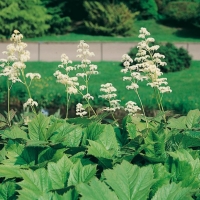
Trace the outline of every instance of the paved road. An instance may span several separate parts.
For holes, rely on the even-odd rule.
[[[60,61],[60,57],[62,53],[65,53],[72,61],[76,61],[80,59],[76,58],[77,53],[76,52],[78,43],[73,42],[59,43],[55,43],[39,42],[37,43],[27,43],[28,45],[27,49],[30,51],[31,55],[31,61]],[[93,43],[88,43],[90,46],[90,51],[94,52],[96,56],[91,59],[93,61],[121,61],[121,58],[123,54],[129,52],[130,48],[131,48],[137,45],[137,43],[133,42],[134,43],[112,42],[91,42]],[[200,60],[200,43],[173,43],[178,47],[182,47],[188,50],[190,55],[193,57],[193,60]],[[7,47],[8,43],[0,43],[0,52],[6,50],[6,45]],[[2,57],[0,54],[0,58],[4,58],[4,56],[2,53]]]

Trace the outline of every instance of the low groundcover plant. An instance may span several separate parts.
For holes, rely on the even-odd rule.
[[[8,111],[7,120],[1,113],[0,118],[0,139],[1,143],[0,156],[0,199],[22,199],[31,200],[36,199],[99,200],[109,199],[114,200],[171,200],[200,199],[200,162],[199,158],[200,136],[200,110],[191,110],[186,116],[166,118],[162,103],[162,98],[165,93],[172,92],[165,78],[161,78],[160,65],[165,65],[164,56],[156,52],[160,48],[150,44],[155,40],[149,36],[150,34],[145,28],[141,28],[139,36],[142,40],[138,45],[138,53],[135,59],[138,63],[134,65],[130,64],[134,61],[126,53],[121,57],[125,67],[121,71],[127,75],[121,80],[130,82],[125,89],[134,91],[132,99],[126,103],[124,108],[120,105],[120,101],[117,97],[117,89],[109,82],[101,85],[98,98],[104,99],[108,103],[101,110],[100,114],[93,108],[92,103],[94,97],[90,92],[89,80],[92,75],[98,75],[97,66],[92,64],[89,58],[95,54],[89,51],[89,45],[81,40],[78,46],[78,57],[82,59],[80,64],[73,66],[66,53],[61,55],[61,62],[54,74],[58,83],[63,84],[66,97],[66,119],[59,118],[55,115],[48,116],[38,111],[39,104],[32,97],[30,91],[32,80],[41,78],[39,73],[25,73],[25,62],[29,59],[30,53],[24,49],[26,45],[21,40],[23,36],[16,29],[11,38],[14,43],[8,46],[6,53],[8,59],[2,59],[0,76],[6,76],[8,85]],[[16,81],[20,82],[27,88],[28,99],[24,104],[24,109],[31,108],[34,118],[23,119],[22,124],[12,120],[15,113],[9,109],[9,97],[12,86]],[[156,117],[147,117],[139,94],[140,86],[140,81],[146,81],[146,86],[153,88],[159,111]],[[83,101],[77,103],[76,110],[77,118],[72,119],[68,118],[68,110],[70,105],[71,95],[80,95]],[[124,109],[127,113],[121,124],[117,123],[115,112],[120,109]],[[113,117],[114,123],[104,119],[109,113]],[[139,99],[140,105],[132,101],[135,97]]]

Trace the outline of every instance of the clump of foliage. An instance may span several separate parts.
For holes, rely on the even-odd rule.
[[[181,47],[179,48],[177,48],[174,44],[170,43],[165,43],[167,44],[159,44],[160,47],[159,50],[164,56],[165,54],[165,60],[167,64],[166,66],[160,66],[161,71],[164,72],[171,72],[180,71],[189,68],[191,65],[192,57],[189,55],[187,50]],[[135,57],[137,53],[137,47],[133,47],[128,53],[131,57]]]
[[[102,4],[96,1],[84,1],[84,6],[88,13],[88,20],[85,21],[85,25],[89,32],[92,33],[106,35],[115,35],[128,36],[133,34],[133,30],[134,20],[138,13],[132,13],[124,3],[114,4],[102,3]]]
[[[163,13],[167,19],[173,21],[173,20],[177,22],[182,23],[182,25],[186,22],[191,22],[196,18],[198,14],[198,10],[199,4],[198,2],[178,1],[171,1],[173,2],[169,2],[165,7],[163,11]]]
[[[41,5],[41,1],[39,0],[31,1],[11,0],[7,0],[5,1],[1,1],[0,4],[0,26],[3,27],[0,31],[0,39],[7,39],[10,35],[11,32],[16,29],[20,30],[21,32],[25,32],[26,37],[34,37],[41,36],[45,34],[49,28],[49,26],[47,22],[51,19],[50,15],[47,14],[46,8]]]
[[[155,1],[156,0],[142,0],[144,1],[140,1],[141,16],[140,14],[139,18],[140,17],[143,19],[150,19],[152,18],[157,19],[158,15],[158,7]]]
[[[52,17],[50,21],[49,22],[49,26],[48,33],[51,34],[65,34],[71,30],[71,24],[72,22],[70,17],[66,15],[66,10],[65,12],[66,7],[65,2],[62,0],[58,1],[48,0],[44,0],[42,1],[43,5],[47,8],[47,13]]]

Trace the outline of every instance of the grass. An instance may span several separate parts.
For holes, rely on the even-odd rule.
[[[164,77],[168,77],[168,81],[173,93],[165,94],[163,98],[163,102],[165,109],[171,110],[173,109],[181,113],[185,113],[192,109],[200,108],[200,97],[199,99],[200,92],[199,88],[200,84],[199,74],[200,66],[200,61],[193,61],[192,66],[188,69],[178,72],[164,74]],[[65,93],[64,88],[61,84],[57,83],[55,78],[53,74],[56,70],[59,62],[28,62],[27,65],[27,71],[38,72],[42,75],[42,79],[34,82],[31,89],[33,96],[39,101],[39,105],[43,107],[51,102],[53,106],[65,103]],[[97,62],[93,64],[97,64],[100,74],[92,77],[90,84],[90,90],[91,94],[97,96],[99,93],[100,85],[108,82],[113,83],[113,86],[117,88],[118,92],[118,98],[122,101],[122,105],[129,100],[132,100],[138,102],[138,100],[134,92],[126,90],[126,82],[122,81],[123,74],[120,72],[121,68],[118,62]],[[139,90],[140,95],[146,107],[155,108],[156,104],[153,94],[153,90],[144,83],[143,83]],[[25,101],[26,99],[25,95],[26,93],[22,85],[17,83],[13,86],[12,91],[12,96],[16,96],[22,100],[20,101]],[[95,103],[100,104],[102,103],[100,99],[96,99]],[[1,85],[5,83],[1,78]],[[80,101],[77,98],[76,101]]]
[[[25,39],[25,41],[38,42],[70,42],[83,40],[93,42],[91,41],[100,42],[122,42],[139,41],[138,37],[138,32],[141,27],[145,27],[157,41],[164,42],[200,42],[200,38],[199,29],[193,28],[189,28],[187,29],[178,27],[174,27],[161,24],[155,22],[157,21],[154,20],[142,20],[134,22],[134,29],[133,36],[129,37],[119,37],[103,36],[99,36],[91,35],[80,33],[69,33],[65,35],[56,35],[48,36],[33,38]]]

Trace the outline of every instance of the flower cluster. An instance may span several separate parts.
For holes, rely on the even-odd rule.
[[[0,72],[0,76],[7,76],[9,80],[13,82],[13,83],[18,82],[16,81],[22,82],[20,78],[20,70],[22,70],[26,68],[26,65],[23,63],[26,62],[30,59],[30,52],[24,49],[27,47],[27,44],[21,41],[23,37],[23,36],[18,30],[14,30],[14,32],[11,37],[11,41],[14,43],[9,44],[7,47],[7,51],[4,51],[3,54],[7,55],[7,59],[1,59],[1,63],[2,62],[1,66],[3,69],[1,73]]]
[[[109,107],[104,108],[105,111],[109,111],[112,112],[116,111],[116,110],[121,108],[119,102],[121,101],[114,98],[118,97],[117,96],[116,91],[117,93],[117,89],[114,87],[113,87],[112,83],[105,83],[107,84],[102,84],[100,90],[100,91],[106,93],[98,96],[108,101],[110,105]]]
[[[136,65],[131,65],[131,64],[133,61],[131,57],[127,54],[124,54],[122,57],[122,61],[125,67],[125,68],[121,70],[121,72],[127,74],[125,73],[129,72],[129,76],[125,76],[123,77],[123,81],[129,81],[130,83],[131,84],[126,86],[126,87],[129,91],[129,89],[137,90],[139,88],[138,81],[140,81],[147,80],[148,78],[147,76],[143,74],[138,71],[138,66]]]
[[[136,104],[136,103],[132,101],[128,101],[125,105],[125,107],[126,105],[125,110],[128,111],[129,115],[135,116],[134,115],[140,110],[141,110]]]
[[[69,75],[67,74],[62,74],[58,69],[54,74],[54,75],[57,79],[57,83],[58,82],[64,85],[65,85],[66,89],[66,92],[70,94],[77,94],[78,92],[77,86],[79,85],[78,80],[78,78],[76,77],[69,77]]]
[[[27,73],[26,75],[27,79],[29,76],[31,80],[36,79],[40,79],[41,77],[42,76],[38,73]]]
[[[33,107],[34,106],[38,106],[38,103],[31,98],[29,98],[26,103],[23,104],[23,108],[27,108],[29,106]]]
[[[125,69],[121,70],[124,73],[130,72],[131,76],[127,77],[124,77],[123,80],[127,80],[131,81],[131,85],[127,86],[127,89],[137,89],[138,87],[137,82],[140,81],[145,80],[143,79],[148,80],[148,84],[146,85],[150,85],[150,86],[158,89],[160,93],[170,92],[172,91],[169,86],[165,86],[168,84],[166,78],[161,78],[159,77],[163,74],[160,70],[159,66],[163,66],[167,64],[160,59],[166,58],[165,57],[165,56],[159,53],[155,53],[155,51],[159,49],[159,45],[151,45],[155,40],[154,38],[148,37],[151,34],[145,29],[147,28],[140,28],[140,33],[138,37],[144,39],[140,42],[139,42],[137,47],[138,49],[138,53],[136,54],[136,58],[133,60],[137,62],[137,64],[133,65],[130,64],[134,61],[126,54],[122,56],[122,60],[124,63]]]
[[[82,117],[87,114],[87,113],[83,107],[84,106],[80,103],[79,102],[76,106],[76,115],[78,115]]]

